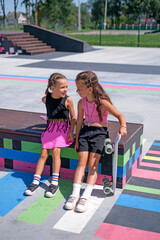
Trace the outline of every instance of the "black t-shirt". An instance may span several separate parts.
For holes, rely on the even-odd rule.
[[[61,119],[61,118],[65,119],[69,119],[69,111],[65,106],[65,102],[68,96],[67,95],[63,98],[60,98],[56,99],[52,98],[51,93],[49,93],[49,95],[48,93],[46,97],[46,101],[47,117],[50,119]]]

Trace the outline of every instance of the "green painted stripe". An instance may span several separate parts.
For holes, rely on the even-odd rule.
[[[75,159],[79,160],[77,159],[79,159],[78,155],[79,154],[75,152],[74,148],[70,148],[64,147],[66,148],[62,148],[61,151],[61,157]]]
[[[3,138],[3,142],[4,148],[9,149],[13,149],[12,139]]]
[[[31,142],[21,141],[21,151],[32,152],[32,153],[36,153],[40,154],[42,150],[42,144],[41,143],[37,143]]]
[[[126,184],[124,188],[124,189],[134,191],[146,193],[160,195],[160,189],[158,189],[143,187],[134,185]]]
[[[47,198],[43,195],[37,200],[27,209],[17,218],[17,220],[39,225],[43,223],[52,212],[58,207],[71,192],[72,190],[73,181],[69,180],[61,179],[59,179],[59,183],[60,189],[57,193],[53,198]]]
[[[136,143],[135,142],[132,146],[132,157],[134,155],[136,147]]]
[[[130,149],[128,149],[128,150],[124,155],[124,159],[123,166],[129,161],[130,157]]]
[[[140,145],[144,144],[143,143],[143,133],[140,137]]]

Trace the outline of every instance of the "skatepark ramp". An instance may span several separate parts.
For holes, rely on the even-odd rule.
[[[24,26],[24,32],[28,32],[29,33],[40,40],[53,48],[57,49],[55,50],[57,51],[70,52],[85,52],[94,49],[85,42],[71,37],[64,34],[46,29],[38,26],[27,24],[25,25]]]

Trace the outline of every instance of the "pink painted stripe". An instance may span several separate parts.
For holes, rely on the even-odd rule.
[[[13,169],[15,170],[22,171],[26,172],[35,173],[36,168],[36,164],[35,163],[31,163],[19,161],[17,160],[13,160]],[[42,173],[42,175],[45,175],[50,176],[50,166],[47,165],[46,164]]]
[[[5,163],[4,158],[1,158],[0,156],[0,167],[5,167]]]
[[[138,177],[148,179],[156,180],[160,180],[160,172],[152,171],[151,170],[137,169],[133,174],[134,177]]]
[[[104,87],[112,88],[127,89],[143,90],[154,91],[160,91],[160,87],[151,87],[137,86],[120,85],[112,84],[106,84],[102,83],[100,84]],[[68,84],[73,85],[75,85],[75,82],[68,81]]]
[[[147,153],[151,154],[160,155],[160,151],[147,150],[149,151]]]
[[[98,185],[102,185],[103,183],[103,178],[105,177],[108,178],[111,182],[112,178],[112,177],[107,175],[99,174],[98,175],[96,183]]]
[[[141,162],[140,166],[148,167],[159,168],[160,168],[160,164],[157,164],[145,162]]]
[[[126,183],[126,174],[123,178],[122,185],[122,187],[123,189]]]
[[[137,229],[127,227],[116,225],[111,224],[107,223],[102,223],[94,236],[94,237],[101,238],[109,240],[136,240],[143,240],[141,239],[148,240],[160,240],[160,233],[156,233],[154,232]]]
[[[123,85],[109,84],[100,84],[104,87],[113,88],[126,89],[130,89],[143,90],[158,91],[160,91],[160,87],[151,87],[137,86],[133,86]]]
[[[49,81],[46,79],[47,80],[43,79],[38,79],[28,78],[24,78],[10,77],[0,77],[0,79],[5,80],[3,79],[10,80],[23,81],[27,82],[25,81],[32,82],[43,82],[47,83]]]
[[[75,170],[71,169],[61,168],[60,171],[60,177],[66,179],[73,180],[74,178]]]

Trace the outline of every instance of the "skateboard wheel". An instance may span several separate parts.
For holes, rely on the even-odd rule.
[[[109,185],[110,182],[108,178],[104,178],[103,181],[103,186],[108,185]]]
[[[104,187],[103,191],[105,192],[103,193],[107,195],[110,194],[111,190],[110,187]]]
[[[107,154],[111,154],[113,150],[112,151],[112,146],[111,141],[108,137],[107,140],[106,138],[104,142],[105,152]]]

